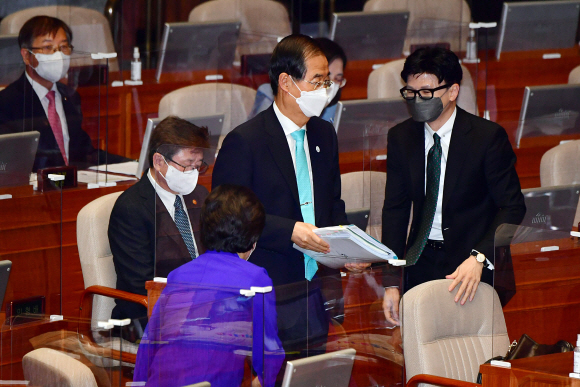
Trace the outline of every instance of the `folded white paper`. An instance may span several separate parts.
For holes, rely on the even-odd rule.
[[[97,170],[101,172],[106,171],[110,173],[115,173],[128,175],[135,176],[137,172],[138,165],[138,161],[130,161],[121,163],[104,165],[94,166],[89,167],[90,170]]]
[[[373,263],[397,259],[396,255],[386,246],[376,240],[354,225],[338,226],[314,229],[314,231],[319,237],[327,242],[330,246],[330,253],[320,253],[310,250],[304,249],[294,244],[294,248],[308,255],[323,265],[333,268],[339,268],[344,267],[345,263]]]

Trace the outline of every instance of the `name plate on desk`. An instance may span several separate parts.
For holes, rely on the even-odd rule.
[[[77,170],[76,166],[63,166],[61,167],[47,168],[38,170],[37,174],[38,186],[38,191],[43,192],[75,187],[77,186]],[[65,176],[64,180],[56,181],[52,181],[48,176],[53,174]]]
[[[35,296],[29,298],[11,301],[6,304],[6,319],[12,320],[12,325],[16,325],[28,322],[36,319],[32,318],[28,318],[24,316],[20,318],[12,319],[20,315],[28,315],[32,314],[36,315],[40,315],[44,314],[45,308],[45,296]]]

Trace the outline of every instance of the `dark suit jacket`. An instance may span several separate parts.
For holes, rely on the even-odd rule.
[[[21,77],[0,92],[0,134],[16,133],[26,131],[40,131],[40,137],[33,170],[64,165],[64,161],[45,112],[40,101],[24,73]],[[103,151],[94,149],[89,136],[81,127],[83,119],[79,94],[62,83],[57,83],[57,87],[62,97],[63,109],[65,113],[70,140],[69,145],[69,165],[75,165],[80,169],[84,169],[88,166],[105,163],[107,157],[110,164],[129,160],[121,156],[109,154]]]
[[[267,214],[265,228],[250,261],[266,269],[274,284],[279,285],[303,281],[305,273],[303,255],[292,247],[291,235],[296,221],[303,221],[300,206],[295,172],[287,140],[271,105],[267,110],[241,125],[228,134],[224,140],[216,161],[212,177],[212,188],[225,183],[241,185],[251,188],[264,205]],[[340,199],[341,185],[336,132],[331,124],[317,117],[313,117],[307,123],[307,135],[313,177],[315,217],[316,226],[324,227],[347,223],[344,202]]]
[[[287,351],[304,349],[304,342],[308,335],[308,342],[325,341],[328,328],[328,321],[324,311],[322,294],[328,299],[342,300],[342,291],[339,272],[319,265],[318,278],[305,287],[304,255],[292,247],[291,235],[296,221],[303,221],[299,203],[299,198],[295,172],[287,139],[271,105],[269,108],[235,129],[226,136],[217,158],[212,175],[212,186],[216,187],[225,183],[241,185],[251,188],[264,205],[266,213],[266,224],[256,249],[250,257],[251,262],[266,269],[275,286],[297,283],[277,290],[277,308],[280,338]],[[344,202],[340,199],[341,189],[336,132],[331,124],[317,117],[308,120],[307,132],[314,190],[315,223],[319,228],[347,223]],[[324,284],[332,283],[337,286],[322,286],[318,279],[325,277]],[[336,316],[341,312],[330,311]]]
[[[516,157],[504,129],[495,123],[470,114],[458,107],[449,148],[444,185],[442,223],[446,257],[446,263],[442,269],[446,274],[451,274],[469,255],[472,249],[478,250],[491,260],[494,256],[494,233],[501,223],[519,224],[525,214],[525,204],[515,167]],[[424,124],[409,119],[391,129],[388,135],[387,156],[387,179],[382,224],[382,242],[393,250],[398,257],[404,257],[410,210],[413,203],[413,219],[407,245],[412,245],[416,238],[419,227],[424,200],[425,168],[425,153]],[[482,275],[482,281],[491,283],[493,273],[485,268]]]
[[[110,219],[108,235],[117,277],[117,289],[145,295],[145,281],[158,277],[167,277],[170,272],[183,264],[191,261],[190,255],[178,229],[164,205],[157,195],[148,177],[144,175],[139,181],[120,195],[113,208]],[[209,191],[199,184],[191,194],[184,197],[199,255],[205,251],[199,237],[200,226],[199,222],[202,205]],[[117,305],[113,312],[113,318],[138,318],[146,316],[146,309],[133,303],[116,300]]]

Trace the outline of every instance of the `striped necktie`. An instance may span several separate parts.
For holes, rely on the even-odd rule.
[[[190,224],[187,215],[184,210],[182,201],[180,196],[176,195],[176,198],[174,203],[175,211],[174,217],[175,223],[183,239],[192,259],[196,259],[197,255],[193,238],[190,227]]]
[[[414,243],[409,249],[405,257],[407,266],[414,265],[418,260],[423,251],[429,236],[436,211],[441,171],[441,160],[442,150],[440,142],[440,138],[436,133],[433,134],[434,144],[430,149],[428,153],[427,164],[427,180],[425,198],[422,210],[421,221],[417,237]]]
[[[315,219],[313,205],[311,185],[310,176],[304,146],[305,129],[301,129],[290,133],[296,142],[295,154],[296,160],[296,176],[299,195],[300,207],[304,223],[315,224]],[[305,271],[305,278],[310,281],[314,276],[318,268],[317,262],[309,256],[304,253]]]

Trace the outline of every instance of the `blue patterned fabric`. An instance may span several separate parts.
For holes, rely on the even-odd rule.
[[[405,257],[407,266],[414,265],[418,260],[423,251],[429,236],[436,211],[441,171],[441,163],[442,149],[439,136],[435,132],[433,135],[434,144],[428,152],[427,167],[427,178],[425,202],[423,206],[420,227],[415,242],[409,249]]]
[[[189,222],[187,215],[184,210],[182,201],[180,197],[177,195],[174,203],[175,211],[174,219],[177,227],[180,233],[189,252],[192,259],[196,259],[197,255]]]
[[[304,142],[305,130],[301,129],[290,134],[296,140],[296,176],[299,195],[300,207],[304,222],[315,225],[315,220],[312,196],[311,184],[306,155],[304,148]],[[305,261],[305,278],[310,281],[314,276],[318,268],[317,262],[309,256],[304,253]]]

